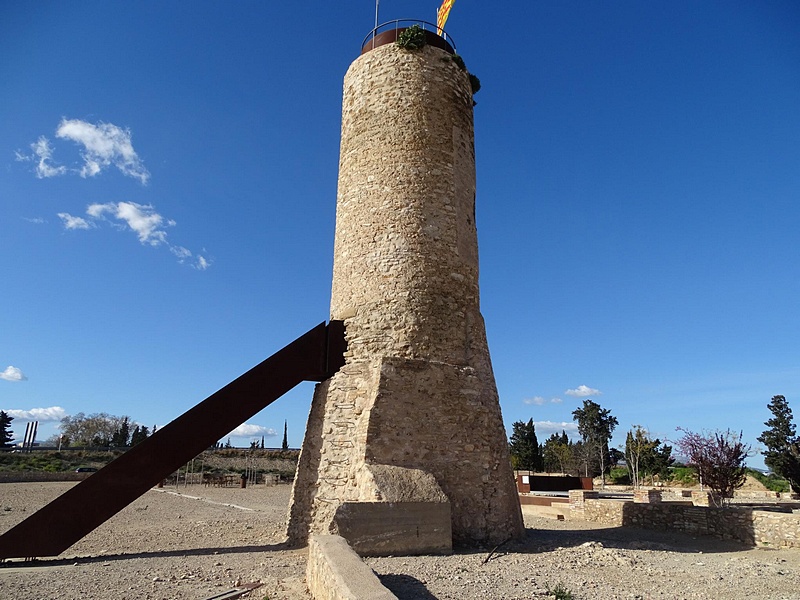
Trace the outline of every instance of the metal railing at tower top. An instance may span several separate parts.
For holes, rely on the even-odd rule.
[[[425,32],[426,42],[431,45],[442,49],[451,54],[456,54],[456,46],[454,40],[443,30],[439,30],[436,24],[414,19],[399,19],[388,21],[374,28],[364,39],[361,46],[361,54],[383,45],[396,42],[400,34],[405,30],[414,25],[418,26]]]

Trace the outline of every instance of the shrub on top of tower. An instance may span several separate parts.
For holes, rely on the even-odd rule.
[[[451,61],[463,71],[468,74],[471,90],[473,95],[479,91],[482,86],[478,77],[468,71],[464,60],[459,54],[454,54],[443,57],[443,61]]]
[[[397,39],[396,45],[407,50],[416,50],[425,46],[426,44],[425,32],[417,23],[401,31]]]

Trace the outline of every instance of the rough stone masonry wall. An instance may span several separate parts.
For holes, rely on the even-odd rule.
[[[380,501],[382,493],[370,473],[370,464],[387,464],[431,472],[451,502],[454,540],[463,543],[495,543],[522,533],[522,524],[479,303],[472,104],[468,75],[444,51],[428,46],[412,53],[389,44],[360,56],[345,76],[331,317],[345,321],[348,347],[344,369],[317,388],[301,455],[290,514],[289,536],[299,541],[308,532],[328,533],[337,506],[344,501]]]
[[[580,491],[570,491],[570,511],[574,517],[614,526],[627,526],[661,530],[682,531],[695,535],[707,535],[754,545],[758,544],[771,546],[800,547],[800,513],[781,513],[734,506],[723,509],[675,504],[668,502],[646,503],[612,500],[605,500],[589,497],[582,501],[579,496]]]

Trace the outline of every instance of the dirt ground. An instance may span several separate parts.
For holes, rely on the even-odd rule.
[[[242,598],[263,600],[308,599],[304,579],[306,552],[283,547],[283,529],[290,491],[289,485],[258,486],[245,489],[192,486],[150,491],[59,557],[28,563],[9,561],[0,566],[0,600],[90,600],[207,600],[249,582],[262,582],[262,586]],[[800,550],[750,548],[709,538],[625,528],[608,528],[580,521],[558,521],[526,514],[527,537],[522,542],[502,548],[488,559],[489,549],[468,550],[445,556],[368,558],[366,562],[376,571],[384,584],[403,600],[525,600],[553,597],[549,592],[559,589],[570,592],[575,599],[800,599]],[[0,484],[0,532],[10,528],[74,483],[29,483],[25,484]]]

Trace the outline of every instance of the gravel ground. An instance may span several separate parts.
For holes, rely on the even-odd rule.
[[[261,600],[308,599],[304,581],[306,552],[282,547],[284,522],[289,496],[289,485],[250,487],[246,489],[193,487],[149,492],[57,558],[28,563],[9,561],[0,569],[0,600],[88,599],[97,600],[205,600],[249,582],[263,582],[263,586],[243,598]],[[526,513],[527,536],[525,541],[499,549],[487,562],[488,550],[463,552],[449,556],[368,558],[367,562],[398,598],[429,600],[537,600],[559,587],[572,593],[575,600],[604,599],[800,599],[800,549],[752,549],[708,538],[624,528],[607,528],[580,521],[557,521]],[[32,483],[24,484],[0,484],[0,531],[6,530],[73,484],[65,483]]]

